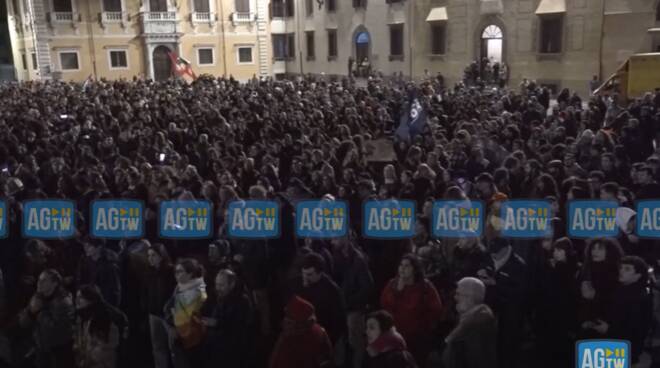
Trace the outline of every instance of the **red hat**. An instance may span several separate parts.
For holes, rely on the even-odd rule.
[[[285,308],[285,313],[286,317],[292,320],[299,322],[303,322],[308,320],[314,316],[315,312],[314,306],[310,303],[303,299],[297,296],[293,296],[290,300]]]

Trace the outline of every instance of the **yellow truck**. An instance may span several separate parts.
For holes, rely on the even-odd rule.
[[[615,73],[606,80],[599,88],[594,91],[594,94],[610,94],[614,92],[618,92],[620,96],[627,100],[641,97],[647,92],[651,92],[660,87],[660,52],[658,53],[645,53],[632,55],[629,59],[620,66]]]

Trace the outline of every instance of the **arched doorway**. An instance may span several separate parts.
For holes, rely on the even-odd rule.
[[[169,56],[170,49],[165,46],[159,46],[154,49],[153,54],[153,62],[154,80],[159,81],[168,79],[171,75],[172,71],[172,67],[171,60]]]
[[[501,28],[496,25],[492,24],[484,28],[481,35],[481,58],[482,60],[486,58],[492,63],[501,63],[503,58],[503,33]]]
[[[356,60],[358,63],[362,62],[365,58],[369,59],[370,57],[369,53],[370,45],[370,34],[366,31],[361,31],[356,34],[355,39]]]

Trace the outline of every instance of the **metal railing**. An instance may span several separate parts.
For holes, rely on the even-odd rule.
[[[52,12],[51,15],[51,21],[58,22],[73,22],[74,20],[74,13],[72,12]]]
[[[101,13],[103,22],[119,22],[123,20],[125,15],[121,12],[103,12]]]
[[[214,13],[206,12],[195,12],[193,13],[192,14],[192,20],[195,22],[214,22],[215,20],[215,15]]]
[[[233,22],[237,23],[246,22],[250,22],[254,21],[254,14],[249,12],[235,12],[232,14],[232,18]]]

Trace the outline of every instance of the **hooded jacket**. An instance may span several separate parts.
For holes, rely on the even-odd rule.
[[[445,340],[446,346],[443,355],[444,368],[486,368],[491,367],[497,362],[496,355],[497,323],[492,311],[487,305],[481,304],[462,315],[458,324]]]
[[[283,329],[277,341],[270,359],[269,368],[320,368],[332,360],[332,346],[329,338],[324,329],[316,322],[314,306],[300,297],[294,296],[285,307],[285,317]]]

